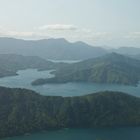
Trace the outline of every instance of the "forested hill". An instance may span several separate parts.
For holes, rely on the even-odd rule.
[[[26,133],[30,133],[43,130],[49,130],[62,128],[79,127],[89,127],[122,126],[135,126],[140,125],[140,98],[134,97],[123,93],[115,92],[110,92],[106,91],[88,95],[84,96],[74,97],[62,97],[46,96],[42,96],[30,90],[22,89],[15,89],[0,87],[0,137],[6,137],[18,135],[22,135]]]
[[[49,83],[55,83],[74,82],[87,82],[104,83],[108,83],[130,85],[137,85],[140,79],[140,60],[138,60],[122,55],[116,53],[112,53],[104,56],[93,59],[90,59],[73,64],[68,65],[60,68],[60,69],[55,72],[54,71],[55,76],[54,78],[44,79],[38,79],[31,84],[35,85],[39,85]]]

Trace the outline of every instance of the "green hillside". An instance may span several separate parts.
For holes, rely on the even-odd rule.
[[[46,96],[42,96],[32,91],[24,89],[13,89],[1,87],[0,88],[0,137],[5,137],[25,134],[26,133],[30,133],[43,130],[50,130],[71,127],[89,127],[122,126],[135,126],[140,125],[140,98],[134,97],[123,93],[115,92],[101,92],[84,96],[74,97],[62,97]]]
[[[68,65],[60,68],[56,71],[54,72],[55,76],[54,78],[44,79],[38,79],[31,84],[36,85],[37,85],[49,83],[56,83],[75,82],[85,82],[104,83],[118,84],[131,85],[137,85],[140,79],[140,61],[129,57],[114,53],[110,53],[112,54],[105,55],[105,56],[94,59],[90,59],[80,62],[73,64]]]

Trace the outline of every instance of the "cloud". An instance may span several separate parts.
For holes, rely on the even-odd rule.
[[[129,39],[135,40],[136,39],[140,39],[140,32],[132,32],[128,33],[128,35],[124,36],[124,38]]]
[[[50,38],[48,34],[48,33],[33,31],[35,30],[31,31],[18,31],[15,29],[11,29],[1,26],[0,27],[0,37],[11,37],[25,39],[39,39]]]
[[[104,40],[111,40],[112,38],[112,33],[110,32],[96,32],[92,30],[88,29],[82,29],[77,31],[78,33],[77,35],[76,33],[76,38],[80,38],[78,39],[82,38],[84,40],[85,39],[97,41]]]
[[[18,31],[5,28],[1,26],[0,27],[0,36],[3,37],[12,37],[26,39],[38,39],[49,38],[48,34],[46,33],[39,32],[33,31]]]
[[[65,30],[69,31],[73,31],[78,29],[76,26],[67,24],[54,24],[50,25],[44,25],[38,28],[40,30],[52,30],[61,31]]]
[[[80,40],[90,42],[100,42],[104,40],[109,41],[107,40],[111,40],[112,36],[112,34],[108,32],[97,32],[87,28],[77,28],[77,27],[73,25],[56,24],[54,25],[49,25],[41,26],[39,31],[38,28],[35,28],[30,31],[18,31],[15,29],[11,29],[5,28],[0,26],[0,36],[5,37],[12,37],[24,39],[31,39],[35,40],[38,39],[53,38],[65,38],[69,40],[70,41],[78,41]],[[72,32],[66,32],[68,31],[72,31]],[[62,29],[62,33],[61,31]],[[73,31],[74,30],[74,33]]]

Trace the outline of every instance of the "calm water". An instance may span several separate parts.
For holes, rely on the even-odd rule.
[[[0,86],[14,87],[18,87],[32,89],[44,95],[49,95],[74,96],[88,94],[94,92],[106,90],[122,91],[125,92],[132,94],[136,96],[140,96],[140,85],[137,86],[139,87],[127,86],[114,85],[104,84],[84,83],[76,83],[56,84],[48,84],[41,86],[30,86],[32,85],[30,83],[34,80],[38,78],[45,78],[54,76],[50,74],[50,71],[38,71],[34,69],[30,69],[26,70],[18,71],[19,75],[10,77],[0,78]],[[23,136],[10,138],[2,139],[3,140],[140,140],[140,127],[131,127],[129,128],[120,128],[100,129],[68,129],[50,132],[33,134],[29,136]]]
[[[85,83],[74,83],[56,84],[48,84],[40,86],[33,86],[32,87],[31,82],[39,78],[45,78],[54,76],[50,74],[50,71],[38,71],[35,69],[30,69],[26,70],[18,71],[18,74],[20,75],[15,76],[0,78],[0,86],[13,87],[18,87],[31,89],[36,91],[43,95],[50,95],[57,96],[55,95],[68,96],[76,96],[83,95],[99,91],[109,90],[120,91],[126,92],[136,96],[140,96],[140,83],[137,87],[129,86],[117,85],[111,84],[113,85],[107,84],[103,84]]]
[[[133,128],[129,127],[131,128],[121,128],[99,129],[71,129],[63,130],[48,132],[44,132],[36,134],[33,134],[29,136],[22,136],[10,138],[2,139],[3,140],[140,140],[140,127]]]

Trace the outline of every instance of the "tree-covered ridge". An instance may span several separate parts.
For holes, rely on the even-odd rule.
[[[92,59],[90,59],[73,64],[61,67],[60,69],[55,72],[54,71],[55,77],[47,79],[38,79],[31,84],[36,85],[37,85],[49,83],[55,83],[74,82],[86,82],[105,83],[111,83],[120,84],[131,85],[135,85],[139,82],[140,78],[140,61],[129,57],[114,53],[112,53],[98,58]]]
[[[24,89],[15,89],[0,87],[0,137],[5,137],[10,136],[21,135],[26,133],[30,133],[43,130],[48,130],[71,127],[95,127],[118,126],[126,126],[131,125],[135,126],[140,125],[140,98],[135,97],[123,93],[106,91],[88,95],[84,96],[74,97],[64,97],[46,96],[42,96],[38,94],[33,91]]]

